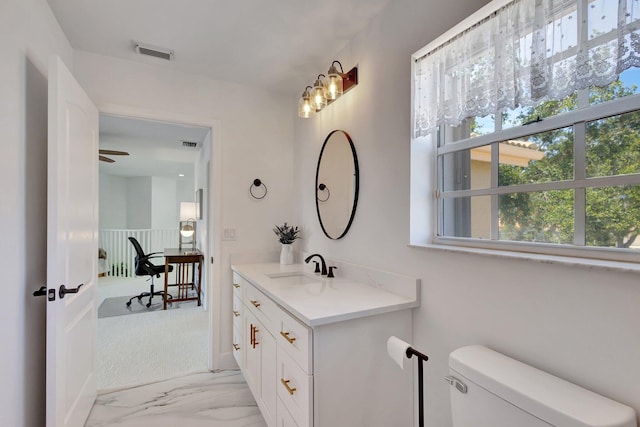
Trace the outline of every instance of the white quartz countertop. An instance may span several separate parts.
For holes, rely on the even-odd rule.
[[[416,307],[419,305],[419,281],[413,280],[414,289],[399,289],[395,292],[394,286],[412,287],[411,280],[396,280],[397,283],[381,284],[373,279],[369,284],[343,277],[329,278],[315,274],[310,266],[303,264],[282,265],[278,263],[232,265],[231,269],[243,277],[281,306],[307,325],[311,327]],[[384,279],[388,275],[382,274]],[[395,282],[391,278],[388,282]]]

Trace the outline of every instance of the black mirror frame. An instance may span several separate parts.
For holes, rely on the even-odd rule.
[[[331,131],[325,139],[321,150],[319,156],[316,171],[316,176],[314,190],[314,195],[318,219],[323,232],[328,239],[336,240],[340,239],[346,235],[352,224],[355,214],[358,201],[359,191],[359,169],[358,160],[354,144],[349,134],[345,131],[338,129]],[[337,237],[330,236],[324,226],[320,213],[319,201],[317,195],[319,180],[319,170],[325,148],[332,135],[337,132],[340,132],[344,134],[350,145],[354,163],[355,183],[354,199],[350,217],[347,225],[341,235]]]

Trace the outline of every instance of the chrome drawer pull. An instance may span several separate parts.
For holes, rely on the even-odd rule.
[[[233,309],[233,314],[235,317],[239,317],[240,315],[240,313],[238,311],[234,310]]]
[[[293,338],[289,337],[290,332],[285,332],[281,331],[280,334],[291,344],[293,344],[296,339],[295,337]]]
[[[258,308],[262,305],[256,300],[250,300],[250,301],[252,304],[253,305],[257,308]]]
[[[298,389],[289,387],[289,384],[290,380],[281,379],[281,383],[282,383],[289,393],[290,395],[294,395],[294,393]]]
[[[239,351],[240,350],[240,346],[237,344],[233,343],[233,346],[236,351]]]

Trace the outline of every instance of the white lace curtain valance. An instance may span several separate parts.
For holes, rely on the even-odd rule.
[[[503,109],[512,109],[524,106],[534,106],[551,99],[564,99],[575,91],[594,85],[604,86],[616,80],[621,72],[632,66],[640,66],[640,5],[638,0],[516,0],[416,61],[414,92],[415,136],[425,136],[442,124],[456,126],[467,117],[483,117]]]

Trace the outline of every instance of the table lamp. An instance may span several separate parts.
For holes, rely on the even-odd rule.
[[[188,247],[195,250],[196,248],[196,229],[197,221],[194,219],[196,215],[196,202],[181,202],[180,205],[179,239],[179,248],[182,249]]]

